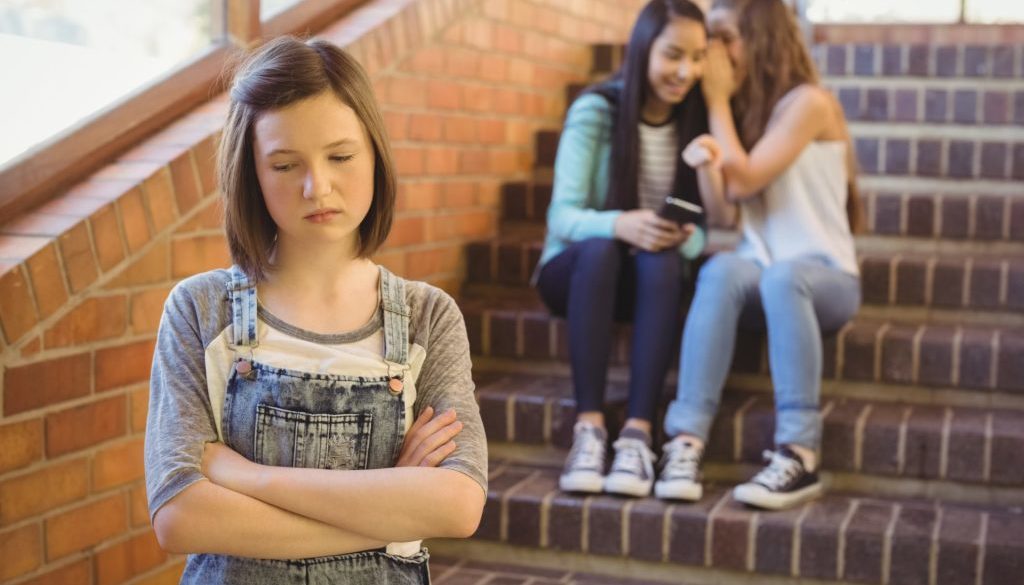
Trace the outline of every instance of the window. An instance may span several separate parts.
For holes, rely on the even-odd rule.
[[[5,113],[4,132],[0,134],[0,167],[49,138],[72,129],[78,123],[207,51],[224,36],[221,30],[213,30],[214,0],[9,0],[0,5],[0,55],[4,55],[5,86],[9,89],[0,93],[0,111]]]

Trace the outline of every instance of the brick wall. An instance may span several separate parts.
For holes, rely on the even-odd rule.
[[[183,562],[160,551],[149,525],[143,481],[142,448],[148,396],[148,375],[159,316],[168,292],[181,277],[228,264],[211,159],[227,105],[221,95],[42,207],[0,226],[0,489],[0,582],[16,584],[69,583],[83,584],[176,583]],[[428,280],[454,293],[465,272],[463,247],[468,240],[496,234],[501,183],[531,174],[535,131],[558,126],[565,106],[564,86],[587,78],[591,42],[623,42],[641,0],[382,0],[372,2],[320,34],[350,49],[371,72],[390,133],[401,179],[395,227],[378,260],[405,277]]]

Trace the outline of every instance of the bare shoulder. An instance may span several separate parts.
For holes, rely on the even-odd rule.
[[[769,127],[778,125],[792,131],[798,128],[806,129],[815,140],[830,139],[836,127],[837,113],[836,106],[837,102],[829,91],[819,85],[807,83],[797,86],[785,94],[776,105],[769,123]]]

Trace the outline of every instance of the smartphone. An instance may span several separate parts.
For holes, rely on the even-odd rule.
[[[684,225],[690,223],[699,224],[703,221],[704,211],[702,207],[692,203],[675,197],[669,196],[657,214],[663,218],[676,222],[680,225]]]

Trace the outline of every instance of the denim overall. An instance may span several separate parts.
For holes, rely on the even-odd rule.
[[[347,470],[393,467],[405,436],[404,386],[411,382],[402,380],[408,371],[408,346],[409,309],[405,302],[404,282],[386,270],[380,270],[380,296],[383,316],[384,355],[388,376],[338,376],[291,370],[262,364],[254,358],[258,346],[256,286],[235,266],[228,292],[232,306],[231,336],[237,359],[228,382],[222,420],[224,443],[253,462],[274,466]],[[333,556],[291,560],[254,559],[202,553],[189,556],[181,584],[269,585],[274,584],[316,585],[339,584],[359,585],[428,584],[427,551],[423,549],[410,557],[389,554],[383,549]]]

